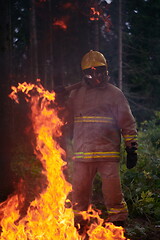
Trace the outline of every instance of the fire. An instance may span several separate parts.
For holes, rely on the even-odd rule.
[[[24,196],[15,194],[11,196],[4,202],[0,204],[1,232],[0,239],[3,240],[78,240],[84,240],[86,239],[84,235],[79,235],[76,228],[74,226],[74,214],[72,208],[65,207],[66,200],[68,193],[72,190],[72,186],[66,181],[62,173],[62,168],[65,164],[62,159],[62,155],[65,154],[63,150],[59,145],[55,139],[61,135],[61,127],[63,123],[58,117],[56,108],[54,104],[55,98],[55,93],[45,90],[38,80],[37,84],[22,83],[15,87],[13,85],[10,97],[18,103],[19,102],[18,95],[20,92],[24,94],[24,97],[30,106],[32,125],[36,139],[36,144],[34,152],[37,158],[42,162],[44,170],[43,171],[47,178],[48,182],[47,188],[42,192],[38,198],[31,202],[26,215],[22,218],[20,218],[19,207],[19,202],[24,200]],[[82,212],[84,219],[97,219],[88,227],[87,234],[89,240],[99,240],[97,239],[106,240],[121,240],[126,239],[123,234],[123,227],[116,227],[112,224],[108,223],[103,227],[103,221],[99,216],[97,212],[91,210],[88,212]]]
[[[61,19],[54,21],[53,26],[56,26],[62,28],[64,30],[68,29],[67,28],[67,23],[66,25],[65,20]]]
[[[97,10],[95,7],[91,7],[90,10],[90,20],[93,21],[97,21],[101,19],[104,23],[106,31],[109,32],[112,25],[112,23],[110,19],[110,15],[106,14],[106,12],[104,12],[102,8],[98,7],[97,6]]]
[[[93,7],[91,7],[91,15],[90,20],[92,21],[99,20],[100,12],[98,11]]]

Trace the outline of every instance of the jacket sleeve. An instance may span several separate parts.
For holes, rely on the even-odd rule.
[[[129,104],[126,98],[122,92],[120,90],[117,98],[116,111],[118,128],[119,128],[124,139],[125,145],[131,147],[132,143],[136,144],[137,146],[137,134],[136,123],[135,119],[132,114]]]

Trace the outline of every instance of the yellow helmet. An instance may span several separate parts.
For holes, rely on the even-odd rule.
[[[97,51],[90,50],[89,52],[84,55],[81,62],[81,66],[82,70],[89,69],[87,68],[102,66],[106,66],[107,69],[108,67],[108,66],[105,58],[103,54]]]

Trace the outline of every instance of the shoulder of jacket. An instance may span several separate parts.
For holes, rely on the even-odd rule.
[[[128,101],[125,95],[121,89],[110,83],[108,83],[108,87],[107,92],[109,93],[107,93],[110,97],[110,101],[114,104],[120,105],[118,104],[124,103]]]
[[[124,96],[124,94],[122,90],[116,86],[110,83],[108,83],[108,90],[115,94],[120,96]]]
[[[117,92],[123,92],[120,90],[121,89],[111,83],[108,83],[108,87],[109,89],[114,91]]]
[[[72,90],[71,91],[69,96],[71,97],[71,98],[76,96],[77,95],[80,90],[81,92],[81,89],[85,88],[82,86],[80,86]]]

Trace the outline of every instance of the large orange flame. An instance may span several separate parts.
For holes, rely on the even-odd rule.
[[[39,81],[38,85],[23,83],[18,85],[18,87],[12,87],[12,92],[9,96],[17,102],[19,102],[18,93],[23,92],[24,96],[30,107],[31,113],[32,125],[36,139],[36,145],[34,151],[37,157],[42,163],[44,168],[43,172],[46,176],[48,181],[48,185],[44,192],[42,192],[38,198],[31,202],[26,215],[21,219],[18,208],[19,200],[17,195],[11,196],[5,202],[0,204],[1,230],[0,240],[81,240],[85,239],[85,236],[80,236],[74,226],[74,216],[72,208],[66,208],[65,205],[67,195],[72,189],[71,185],[66,181],[61,171],[64,164],[64,162],[61,157],[64,152],[55,139],[61,135],[61,130],[62,122],[58,117],[56,109],[51,107],[51,103],[54,103],[55,99],[55,93],[45,90]],[[119,240],[126,239],[123,234],[123,227],[115,227],[113,224],[109,223],[104,227],[102,226],[103,220],[95,213],[90,214],[86,212],[82,212],[84,218],[97,218],[97,222],[92,223],[88,231],[88,239],[93,240],[101,239],[102,240]]]

